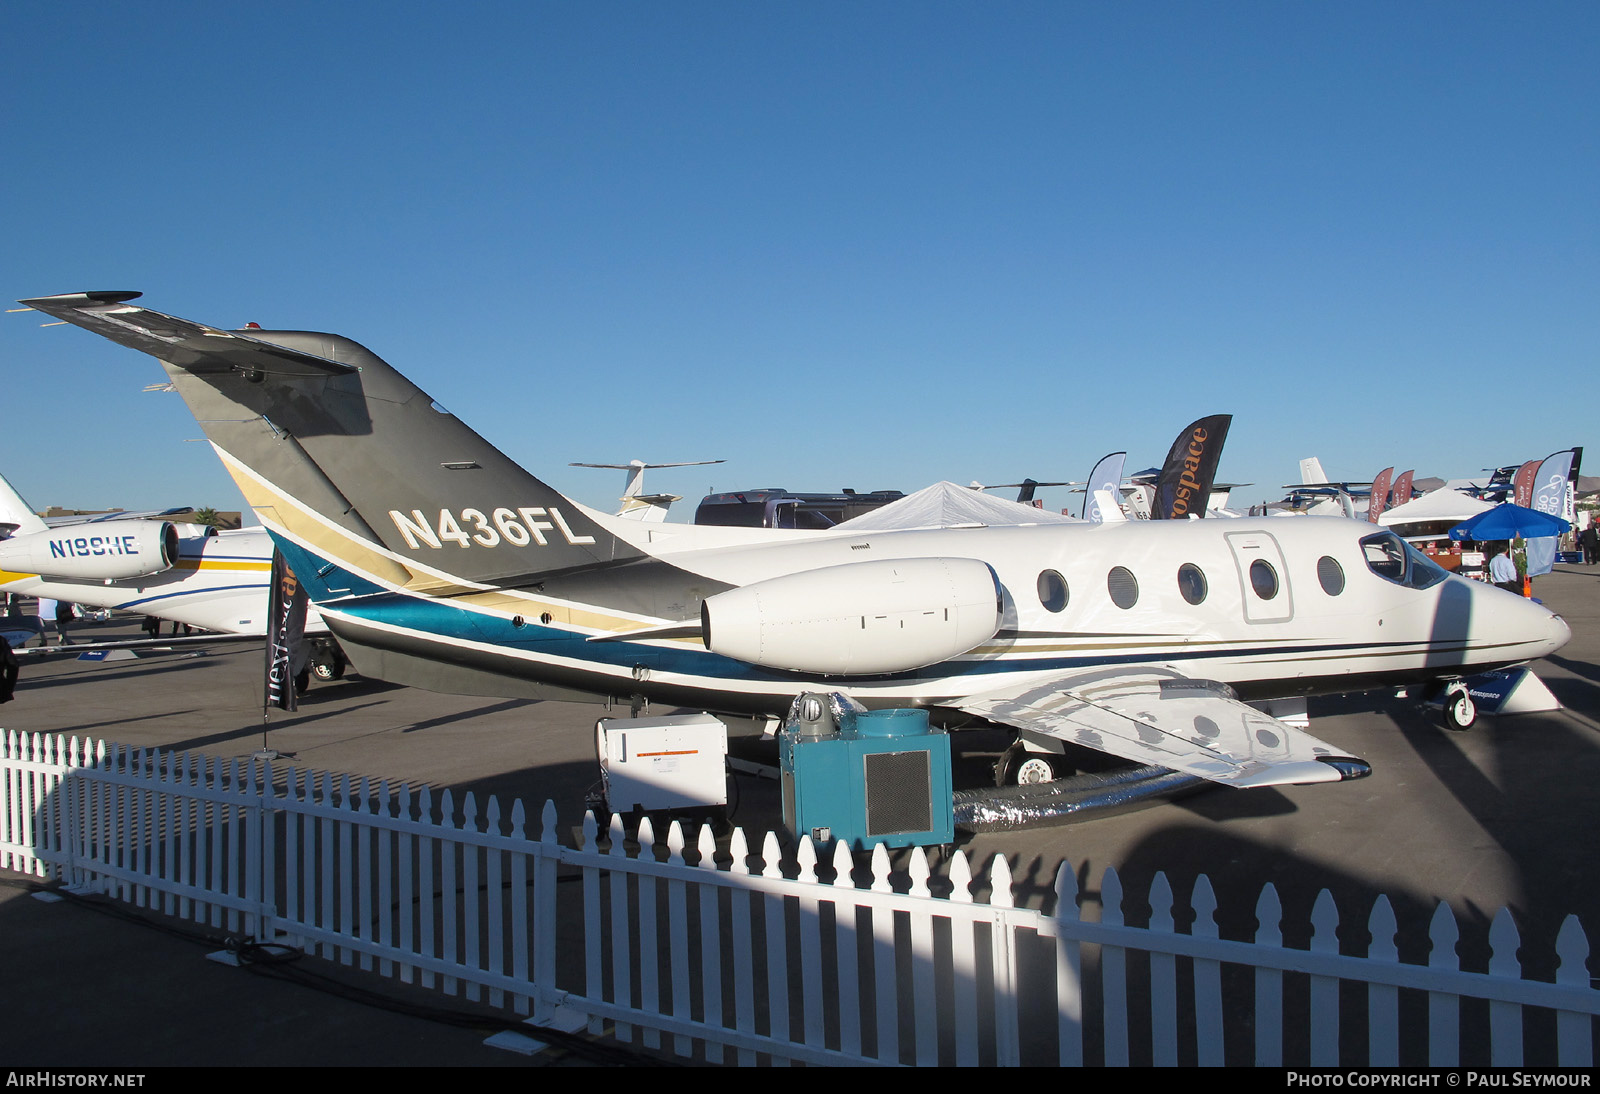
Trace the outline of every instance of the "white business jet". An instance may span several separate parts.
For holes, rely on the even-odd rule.
[[[262,528],[239,529],[210,534],[181,535],[196,528],[132,516],[53,525],[36,515],[10,483],[0,475],[0,592],[141,614],[228,636],[257,637],[266,635],[273,548],[271,536]],[[317,678],[334,679],[344,674],[345,660],[315,611],[307,613],[306,632],[311,642],[310,663]]]
[[[648,523],[611,517],[569,500],[506,457],[365,347],[338,335],[284,330],[226,331],[141,308],[132,292],[88,292],[23,301],[41,311],[158,358],[361,674],[452,692],[567,699],[627,696],[725,714],[780,715],[804,691],[839,690],[869,708],[921,706],[946,725],[977,717],[1015,729],[1028,745],[1063,763],[1084,748],[1238,787],[1336,781],[1367,773],[1363,762],[1247,704],[1252,700],[1449,680],[1546,656],[1569,640],[1567,624],[1543,607],[1493,587],[1450,576],[1391,533],[1357,521],[1195,520],[799,532]]]
[[[646,494],[642,491],[644,470],[719,464],[726,461],[721,460],[662,463],[649,463],[639,460],[632,460],[625,464],[586,463],[572,462],[568,466],[620,470],[627,472],[624,492],[620,498],[621,506],[617,516],[654,523],[663,522],[672,504],[682,499],[682,496],[663,493]]]

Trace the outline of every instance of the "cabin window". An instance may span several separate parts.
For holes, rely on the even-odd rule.
[[[1055,570],[1045,570],[1039,574],[1037,582],[1037,591],[1040,602],[1049,611],[1053,613],[1061,612],[1066,607],[1069,597],[1068,587],[1063,577]]]
[[[1181,594],[1190,605],[1199,605],[1205,600],[1208,590],[1206,579],[1199,567],[1193,564],[1185,564],[1178,570],[1178,583]]]
[[[1330,596],[1337,596],[1341,594],[1345,585],[1345,580],[1342,568],[1338,562],[1330,556],[1323,556],[1318,560],[1317,567],[1318,579],[1325,593]]]
[[[1252,589],[1261,600],[1270,600],[1276,597],[1279,591],[1279,579],[1274,567],[1264,559],[1257,559],[1251,563],[1249,572]]]
[[[1392,532],[1383,532],[1360,540],[1367,566],[1377,575],[1391,582],[1414,589],[1426,589],[1446,579],[1449,573]]]
[[[1112,569],[1108,575],[1108,591],[1113,603],[1121,609],[1131,609],[1137,601],[1139,593],[1137,581],[1134,576],[1128,569],[1119,566]]]

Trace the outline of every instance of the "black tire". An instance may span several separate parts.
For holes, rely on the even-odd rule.
[[[1443,709],[1444,722],[1447,728],[1458,732],[1467,730],[1475,723],[1477,715],[1476,705],[1470,693],[1464,688],[1446,694]]]
[[[314,661],[311,667],[312,673],[319,681],[328,682],[339,680],[343,677],[345,670],[345,663],[342,658],[337,658],[330,659],[321,659]]]
[[[1053,756],[1028,751],[1021,740],[1017,740],[1002,753],[995,766],[995,783],[998,788],[1022,785],[1034,785],[1053,780],[1059,776],[1059,768]]]

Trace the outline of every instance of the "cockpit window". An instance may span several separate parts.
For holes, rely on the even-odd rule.
[[[1372,572],[1389,581],[1414,589],[1425,589],[1442,582],[1449,573],[1392,532],[1385,532],[1363,538],[1361,544],[1367,565]]]

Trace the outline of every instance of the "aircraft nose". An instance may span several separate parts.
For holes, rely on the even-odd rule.
[[[1545,652],[1552,653],[1566,645],[1571,639],[1571,628],[1562,617],[1554,613],[1550,613],[1546,625],[1547,634],[1546,639],[1549,648]]]
[[[1528,614],[1522,617],[1522,625],[1529,634],[1530,642],[1537,645],[1536,657],[1546,656],[1562,648],[1571,638],[1571,629],[1562,617],[1539,604],[1529,601],[1523,601]],[[1535,613],[1536,617],[1529,620],[1528,616]]]
[[[1497,636],[1497,640],[1516,646],[1521,656],[1534,661],[1560,649],[1571,640],[1571,629],[1563,618],[1539,603],[1483,585],[1474,590],[1479,599],[1474,603],[1481,613],[1479,621],[1486,627],[1480,634]]]

